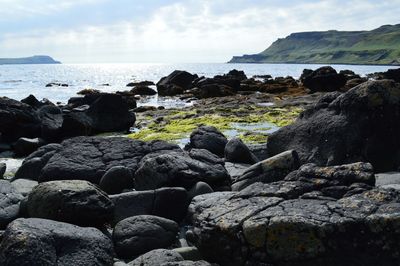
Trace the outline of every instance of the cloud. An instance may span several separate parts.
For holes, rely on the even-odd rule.
[[[378,2],[355,0],[346,1],[338,0],[314,1],[287,1],[284,5],[279,1],[210,0],[198,1],[191,0],[182,2],[173,2],[155,9],[142,19],[136,20],[126,17],[100,25],[83,25],[69,29],[45,28],[33,30],[23,33],[5,33],[0,41],[0,53],[13,55],[22,54],[48,54],[67,62],[223,62],[229,60],[231,56],[246,53],[256,53],[262,51],[276,39],[297,31],[324,30],[334,29],[343,30],[353,30],[372,29],[383,24],[397,24],[400,10],[400,0]],[[83,1],[61,0],[61,7],[69,8]],[[41,12],[48,12],[56,7],[49,4],[41,8]],[[93,4],[91,0],[85,0],[86,3]],[[16,2],[29,2],[20,0]],[[6,0],[0,0],[0,4]]]

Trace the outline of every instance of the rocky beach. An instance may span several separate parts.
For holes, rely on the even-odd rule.
[[[247,76],[244,71],[234,69],[225,74],[207,77],[181,70],[174,71],[157,82],[143,80],[127,84],[126,90],[113,93],[92,89],[84,89],[65,103],[56,103],[30,95],[21,101],[0,96],[0,157],[7,158],[0,166],[0,265],[8,266],[87,265],[121,266],[126,265],[201,266],[212,265],[231,266],[274,265],[278,266],[311,265],[400,265],[400,68],[362,76],[350,70],[337,71],[332,67],[326,66],[313,70],[305,69],[299,78],[264,75]],[[187,103],[184,107],[167,108],[163,106],[137,105],[152,94]],[[64,85],[48,83],[48,87]]]

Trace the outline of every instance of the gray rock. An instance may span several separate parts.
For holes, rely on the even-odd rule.
[[[400,262],[398,255],[399,244],[398,240],[397,221],[400,214],[400,191],[372,187],[374,180],[373,170],[370,164],[358,163],[333,167],[318,167],[314,165],[306,165],[288,175],[285,180],[267,184],[256,183],[239,192],[230,192],[206,194],[194,198],[189,208],[188,216],[194,228],[192,240],[205,259],[224,265],[261,265],[265,264],[284,265],[396,265]],[[341,197],[333,198],[330,188],[334,191],[340,187],[348,187],[346,194],[333,194]],[[315,194],[316,198],[303,198],[307,195]],[[385,250],[380,248],[384,242]]]
[[[193,131],[190,136],[190,143],[184,148],[189,150],[194,148],[199,149],[205,149],[221,157],[224,157],[224,150],[226,145],[228,141],[226,137],[217,129],[211,126],[201,126]]]
[[[214,188],[220,187],[229,183],[229,176],[224,167],[220,164],[213,164],[205,163],[195,160],[184,154],[163,154],[156,157],[144,160],[135,174],[135,189],[140,190],[145,190],[154,189],[167,186],[178,186],[190,189],[195,184],[200,181],[205,182]]]
[[[111,168],[103,175],[103,176],[100,181],[99,185],[102,190],[109,194],[116,194],[120,193],[125,189],[132,189],[134,185],[133,175],[130,169],[126,167],[122,166],[115,166]]]
[[[383,186],[394,185],[400,185],[400,172],[388,172],[384,173],[380,173],[375,175],[376,177],[376,186],[383,187]]]
[[[205,149],[191,149],[189,152],[189,156],[194,159],[205,163],[214,164],[224,164],[224,159],[219,157],[213,153]]]
[[[155,216],[145,215],[138,216],[135,216],[122,220],[115,226],[112,237],[114,242],[115,250],[119,257],[124,258],[132,258],[158,248],[168,248],[176,242],[179,229],[178,224],[171,220]]]
[[[182,260],[184,260],[182,256],[177,252],[172,250],[160,249],[155,249],[140,256],[127,264],[130,266],[149,266],[162,265],[163,263],[184,261]]]
[[[20,205],[19,207],[20,201],[24,198],[21,194],[9,181],[5,180],[0,180],[0,229],[4,229],[7,225],[9,223],[15,219],[19,218],[20,209]]]
[[[277,181],[284,179],[286,175],[295,170],[300,166],[298,156],[295,151],[291,150],[282,153],[255,164],[250,167],[244,172],[242,176],[233,181],[232,189],[238,191],[254,183],[259,182],[267,183]]]
[[[30,217],[42,218],[65,222],[83,226],[100,226],[112,220],[113,215],[114,205],[105,192],[102,191],[92,184],[86,181],[78,180],[66,180],[62,181],[53,181],[42,183],[35,187],[29,195],[27,203],[27,209]]]
[[[247,145],[249,149],[258,159],[260,161],[264,160],[268,158],[267,145],[265,144],[250,144],[248,145]]]
[[[174,262],[169,262],[161,264],[161,266],[211,266],[213,265],[203,260],[199,261],[184,260],[186,261]]]
[[[165,77],[164,77],[156,84],[159,95],[164,96],[174,96],[178,94],[181,94],[192,86],[192,82],[198,77],[197,75],[193,75],[185,71],[176,70],[169,75]]]
[[[41,182],[56,180],[87,180],[97,185],[106,171],[115,166],[124,166],[131,170],[132,174],[136,172],[139,163],[145,155],[165,150],[176,150],[181,151],[179,146],[161,141],[146,142],[117,137],[106,138],[98,137],[77,137],[62,142],[61,145],[50,144],[42,147],[36,152],[27,157],[21,167],[18,171],[15,178],[23,178],[37,180]]]
[[[234,139],[229,140],[225,147],[225,151],[224,152],[226,161],[234,163],[238,163],[253,164],[257,163],[259,161],[257,158],[249,149],[243,142],[241,139],[237,138],[232,138]]]
[[[200,253],[196,247],[183,247],[179,248],[176,248],[172,250],[175,251],[179,253],[184,259],[185,260],[195,261],[199,261],[203,259],[202,255]]]
[[[74,265],[97,266],[101,265],[108,266],[113,264],[113,248],[111,240],[97,229],[93,228],[84,228],[65,223],[41,219],[31,218],[29,219],[17,219],[8,226],[3,237],[0,247],[0,264],[4,266],[52,266],[57,265],[61,266]]]
[[[136,191],[113,195],[109,196],[115,206],[114,213],[114,218],[113,223],[115,224],[124,219],[132,216],[143,215],[153,215],[173,220],[179,223],[185,217],[188,204],[189,204],[186,190],[182,188],[161,188],[161,189],[146,191]]]
[[[225,164],[224,165],[229,175],[231,176],[232,180],[236,180],[237,179],[244,174],[244,172],[252,165],[248,164],[234,163],[229,162],[225,162]]]
[[[397,137],[400,133],[400,84],[388,80],[368,81],[342,94],[338,93],[326,94],[312,107],[303,112],[294,123],[277,131],[269,136],[267,146],[269,155],[275,155],[287,150],[292,149],[298,152],[301,163],[314,163],[321,166],[334,165],[364,161],[372,164],[377,172],[381,172],[397,170],[400,164],[400,141]]]
[[[17,179],[11,183],[16,189],[16,190],[24,196],[26,196],[32,191],[34,187],[38,185],[38,182],[36,181],[25,179]]]

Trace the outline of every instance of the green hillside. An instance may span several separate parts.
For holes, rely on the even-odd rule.
[[[252,55],[236,56],[228,63],[309,63],[332,64],[373,64],[400,65],[400,24],[395,25],[386,25],[371,31],[334,31],[294,33],[283,39],[279,39],[272,44],[268,49],[258,54]]]

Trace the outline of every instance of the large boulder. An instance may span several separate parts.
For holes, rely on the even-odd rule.
[[[256,183],[239,192],[220,192],[198,196],[191,203],[188,216],[191,220],[193,227],[192,240],[206,260],[224,265],[330,265],[397,265],[400,261],[398,251],[400,247],[398,218],[400,214],[400,190],[374,189],[372,186],[375,181],[372,168],[370,164],[357,163],[357,164],[332,167],[318,167],[314,165],[307,165],[287,176],[285,180],[266,184]],[[384,242],[385,249],[381,248]]]
[[[155,216],[144,215],[140,216],[134,216],[120,221],[114,228],[112,237],[117,255],[122,258],[132,258],[158,248],[168,248],[176,242],[179,230],[179,226],[176,222],[163,218]]]
[[[175,186],[182,187],[189,189],[198,182],[201,181],[205,182],[215,188],[217,188],[229,184],[229,176],[223,165],[207,163],[196,160],[184,154],[176,153],[171,153],[169,154],[162,154],[155,157],[143,160],[135,175],[135,189],[140,190],[148,190],[168,186],[172,187]]]
[[[8,181],[4,180],[0,180],[0,230],[4,229],[7,225],[9,223],[15,219],[19,217],[20,211],[20,203],[23,198],[22,194]]]
[[[227,138],[216,128],[212,126],[200,126],[190,134],[190,142],[185,149],[194,149],[192,148],[201,149],[205,149],[221,157],[224,157],[224,153],[225,147],[228,142]]]
[[[312,107],[301,114],[299,118],[291,125],[282,128],[269,136],[267,148],[269,155],[275,155],[289,149],[297,150],[301,164],[311,162],[320,165],[335,165],[360,161],[370,162],[378,172],[398,169],[400,165],[400,139],[396,136],[400,135],[400,85],[388,80],[368,81],[343,94],[335,93],[325,95]]]
[[[343,73],[338,74],[335,69],[329,66],[325,66],[317,69],[317,70],[311,72],[307,70],[304,72],[301,78],[303,85],[312,91],[312,92],[321,91],[327,92],[339,90],[341,88],[346,84],[346,77]]]
[[[145,142],[126,138],[116,137],[105,138],[101,137],[76,137],[62,142],[61,145],[52,144],[41,147],[38,151],[26,158],[16,174],[16,178],[23,178],[37,180],[41,182],[56,180],[86,180],[98,185],[105,173],[111,168],[115,166],[126,166],[133,174],[137,170],[139,163],[145,155],[160,151],[180,150],[179,146],[161,141]]]
[[[52,266],[56,265],[61,266],[75,265],[96,266],[108,266],[113,264],[113,246],[111,240],[100,231],[94,228],[84,228],[65,223],[41,219],[31,218],[29,219],[17,219],[8,226],[3,236],[0,246],[0,265],[7,266]]]
[[[178,94],[182,94],[185,90],[190,89],[192,85],[192,83],[197,77],[197,75],[193,75],[185,71],[176,70],[166,77],[164,77],[156,84],[157,86],[158,94],[162,96],[174,96]]]
[[[120,193],[125,189],[131,189],[134,187],[134,183],[133,174],[129,168],[122,166],[115,166],[111,168],[110,168],[102,177],[99,184],[100,188],[104,191],[109,194],[116,194]]]
[[[32,189],[28,197],[27,204],[27,210],[30,217],[42,218],[65,222],[83,226],[100,226],[112,220],[113,215],[114,205],[107,195],[102,191],[87,181],[77,180],[65,180],[63,181],[53,181],[42,183]]]
[[[132,216],[143,215],[150,215],[157,216],[180,222],[182,221],[186,214],[189,203],[187,192],[184,188],[161,188],[161,189],[145,191],[135,191],[112,195],[110,197],[115,206],[113,223],[115,224],[124,219]]]
[[[139,86],[135,86],[130,92],[136,95],[156,95],[157,93],[156,91],[149,87],[148,86],[138,85]]]
[[[36,137],[40,135],[40,120],[34,109],[30,105],[22,103],[18,101],[10,99],[6,97],[0,97],[0,124],[1,126],[0,131],[2,140],[7,142],[11,142],[15,141],[21,137],[27,137],[32,138]]]
[[[200,87],[196,87],[192,89],[187,91],[190,94],[199,99],[210,98],[219,97],[230,96],[235,95],[235,94],[234,90],[230,87],[222,84],[205,84]]]

